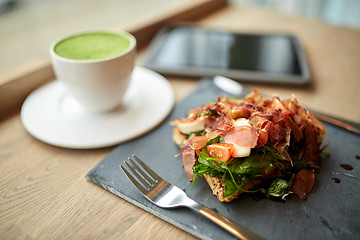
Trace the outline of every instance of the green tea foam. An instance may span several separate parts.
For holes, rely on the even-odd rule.
[[[54,52],[58,55],[65,58],[77,60],[95,60],[109,58],[114,57],[120,55],[125,52],[129,47],[131,43],[129,39],[126,36],[119,34],[103,32],[95,32],[93,33],[86,33],[73,36],[65,39],[58,43],[54,48]]]

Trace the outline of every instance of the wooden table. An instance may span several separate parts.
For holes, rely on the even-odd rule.
[[[84,176],[114,148],[112,147],[94,150],[75,150],[59,148],[45,144],[31,137],[24,129],[19,116],[20,108],[18,101],[8,103],[13,107],[1,113],[0,121],[0,239],[11,239],[178,239],[193,239],[194,237],[87,181]],[[296,94],[302,103],[314,109],[350,120],[360,122],[360,31],[341,27],[331,26],[319,21],[287,16],[256,8],[228,6],[220,9],[213,14],[199,20],[198,23],[206,26],[237,31],[264,32],[288,32],[296,34],[305,47],[311,68],[313,79],[311,86],[294,88],[253,84],[249,85],[269,94],[276,93],[286,97],[292,93]],[[177,101],[181,99],[196,85],[197,79],[168,78],[174,89]],[[24,80],[24,76],[0,86],[0,94]],[[53,76],[45,59],[45,63],[40,63],[42,72],[47,74],[48,81],[52,80]],[[146,53],[146,49],[139,55],[138,64],[141,65],[141,56]],[[23,91],[16,97],[21,98]]]

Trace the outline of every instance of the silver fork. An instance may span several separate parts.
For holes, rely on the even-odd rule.
[[[125,174],[140,192],[149,200],[156,205],[163,208],[188,207],[203,215],[229,232],[242,239],[265,239],[260,236],[230,220],[216,212],[194,201],[187,196],[185,192],[172,184],[166,181],[159,176],[149,167],[133,154],[132,157],[128,157],[128,162],[124,161],[125,165],[130,169],[131,173],[124,167],[121,164],[120,167]]]

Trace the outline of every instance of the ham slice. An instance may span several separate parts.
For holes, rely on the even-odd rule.
[[[191,145],[192,148],[196,150],[201,149],[206,146],[207,142],[215,138],[220,135],[221,132],[217,130],[214,130],[214,131],[207,133],[206,134],[206,135],[197,136],[193,137]]]
[[[193,180],[194,176],[193,170],[192,169],[194,165],[196,160],[195,157],[195,150],[193,149],[189,146],[188,146],[184,148],[182,152],[182,157],[184,170],[190,180]]]
[[[197,136],[193,138],[191,145],[192,148],[196,150],[196,149],[200,149],[206,146],[208,140],[207,136],[203,135],[201,136]]]
[[[221,116],[215,115],[211,115],[213,116],[208,116],[205,122],[205,130],[206,132],[210,132],[216,130],[224,132],[226,132],[232,127],[233,123],[233,119],[230,117],[226,115],[219,115]]]
[[[248,126],[234,126],[225,136],[225,141],[228,142],[235,144],[242,147],[246,147],[253,148],[257,145],[258,139],[258,132],[256,128]]]

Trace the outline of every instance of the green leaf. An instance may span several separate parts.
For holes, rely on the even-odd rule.
[[[204,130],[199,130],[201,131],[191,132],[190,133],[188,136],[188,139],[191,135],[195,135],[198,136],[202,135],[203,131]]]
[[[270,154],[273,159],[280,160],[282,161],[285,160],[283,156],[274,148],[266,145],[264,145],[261,149],[264,154]]]
[[[218,136],[212,139],[207,142],[207,145],[210,145],[216,143],[224,143],[225,141],[222,137]]]
[[[321,154],[326,157],[330,157],[331,155],[332,154],[328,151],[322,151]]]
[[[234,177],[229,176],[229,174],[224,174],[223,179],[223,180],[225,184],[225,194],[224,198],[227,198],[232,196],[240,191],[247,192],[242,188],[251,180],[247,176],[238,174],[234,175],[232,176]]]
[[[203,148],[199,155],[198,161],[202,164],[208,167],[213,168],[218,171],[223,172],[224,172],[228,169],[221,164],[217,163],[218,162],[222,162],[218,159],[212,158],[210,157],[208,151],[207,152],[206,148]]]
[[[265,167],[270,167],[271,163],[260,158],[259,155],[256,154],[245,158],[243,161],[239,160],[230,165],[230,170],[235,173],[239,174],[256,175],[261,175],[262,169]]]
[[[219,113],[215,110],[208,110],[204,112],[202,112],[198,115],[200,116],[211,115],[219,115]]]
[[[279,197],[281,197],[285,195],[287,190],[291,184],[291,180],[289,181],[287,181],[283,179],[278,178],[273,181],[272,182],[268,190],[268,194],[272,196]]]

